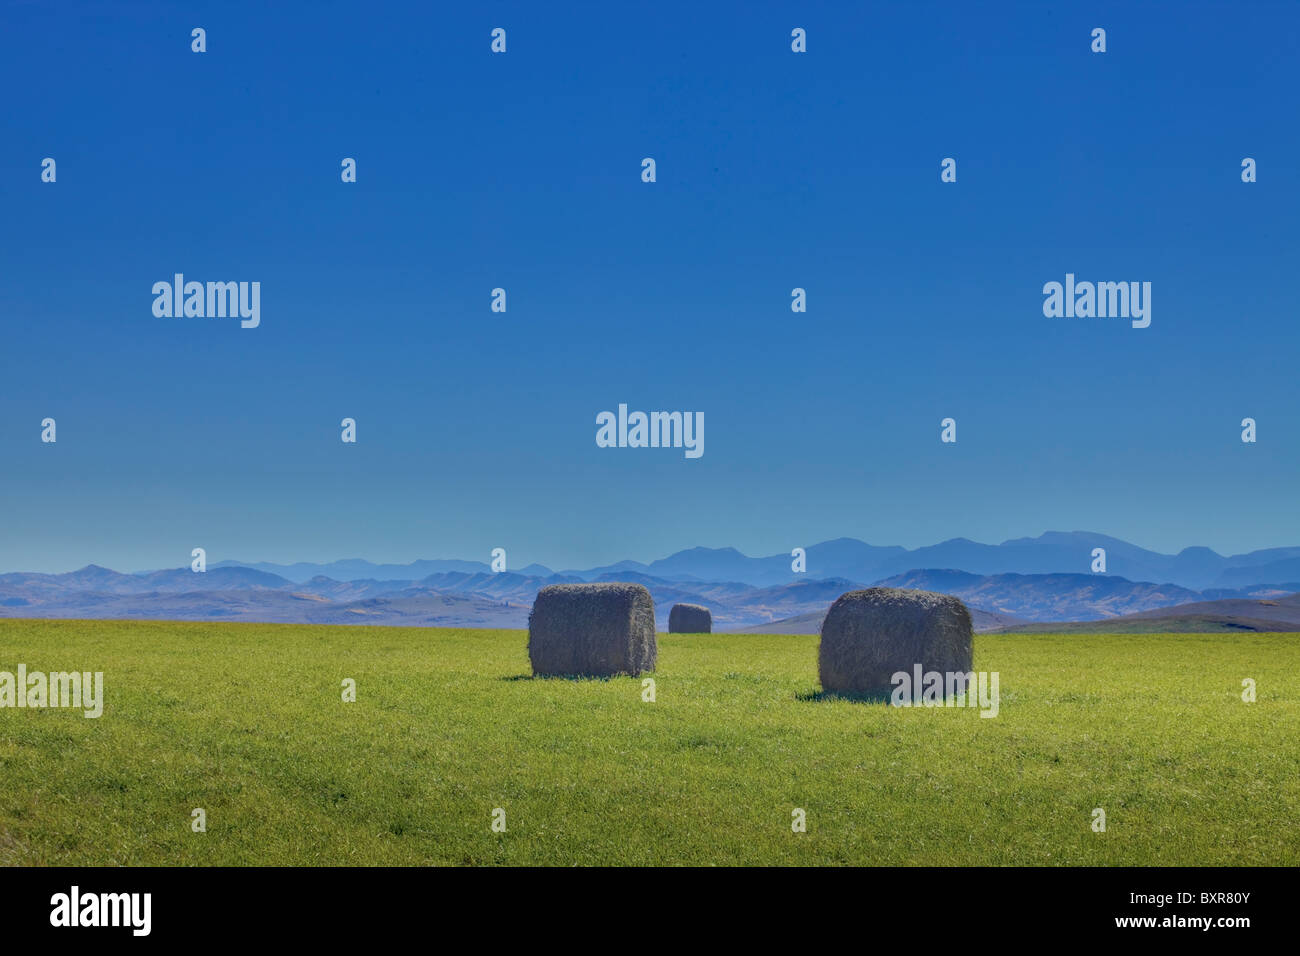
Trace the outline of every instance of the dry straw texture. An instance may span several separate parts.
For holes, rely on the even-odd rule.
[[[890,694],[892,675],[900,671],[912,672],[918,662],[925,671],[968,672],[972,669],[973,631],[969,610],[958,598],[933,592],[887,588],[873,588],[845,593],[834,602],[822,625],[819,652],[819,675],[824,691],[857,695]]]
[[[711,633],[712,618],[710,610],[700,605],[683,603],[678,603],[671,608],[669,619],[669,633]]]
[[[650,593],[643,585],[628,583],[582,583],[547,586],[539,591],[529,617],[529,654],[534,675],[609,676],[620,674],[638,675],[655,669],[657,657],[654,608]]]

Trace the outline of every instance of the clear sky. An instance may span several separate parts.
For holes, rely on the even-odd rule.
[[[0,569],[65,570],[94,562],[124,570],[184,565],[197,545],[213,560],[481,558],[505,546],[511,566],[582,567],[705,544],[765,555],[839,536],[913,547],[960,535],[990,542],[1052,529],[1100,531],[1166,552],[1199,543],[1227,553],[1300,542],[1300,384],[1296,376],[1300,189],[1300,5],[1293,3],[1043,3],[719,4],[646,4],[270,4],[6,4],[0,14],[0,74],[9,93],[0,121]],[[618,407],[704,412],[705,455],[689,461],[680,450],[597,448],[595,416]],[[1080,279],[1152,282],[1152,322],[1044,317],[1042,285],[1070,272]],[[181,271],[190,280],[261,282],[261,327],[229,319],[155,318],[151,287]],[[957,419],[958,443],[940,443],[940,419]],[[507,53],[489,52],[492,28],[507,29]],[[358,182],[340,182],[342,157],[357,159]],[[344,416],[358,421],[356,445],[339,441]],[[957,159],[957,183],[940,183],[942,158]],[[207,29],[207,53],[191,53],[191,28]],[[507,289],[507,313],[489,311],[492,288]],[[1239,440],[1245,416],[1258,420],[1258,443]],[[1107,29],[1107,53],[1090,52],[1092,28]],[[40,442],[42,418],[57,419],[57,443]],[[808,53],[790,51],[792,28],[806,28]],[[808,312],[791,313],[792,288],[807,289]],[[1241,182],[1242,158],[1258,161],[1258,183]],[[641,182],[641,158],[656,158],[657,183]],[[41,183],[42,158],[57,160],[57,182]]]

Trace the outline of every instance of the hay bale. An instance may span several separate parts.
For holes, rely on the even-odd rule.
[[[698,634],[711,633],[711,613],[709,609],[700,605],[683,603],[678,603],[671,608],[669,619],[669,633],[679,633]]]
[[[650,593],[643,585],[630,583],[580,583],[546,586],[539,591],[530,614],[528,651],[534,675],[608,676],[619,674],[637,675],[655,669],[657,657],[654,607]]]
[[[889,694],[893,688],[891,677],[898,671],[911,672],[918,663],[924,671],[967,672],[972,670],[973,630],[970,613],[962,601],[953,596],[924,591],[889,588],[873,588],[845,593],[835,601],[822,624],[819,651],[819,676],[824,691],[855,695]]]

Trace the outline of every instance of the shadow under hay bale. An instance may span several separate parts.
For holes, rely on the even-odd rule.
[[[677,633],[698,634],[711,633],[712,618],[710,609],[694,604],[678,603],[671,608],[669,619],[669,633]]]
[[[635,676],[655,669],[657,658],[654,607],[650,593],[643,585],[628,583],[579,583],[547,586],[539,591],[529,617],[529,655],[534,675],[575,676],[610,676],[620,674]]]
[[[794,699],[801,702],[812,703],[847,701],[857,704],[877,704],[890,705],[892,700],[892,694],[882,693],[846,693],[819,689],[795,694]]]
[[[822,624],[819,651],[819,675],[823,691],[852,696],[877,696],[891,693],[893,674],[902,671],[911,673],[918,663],[924,671],[968,673],[972,670],[973,630],[970,612],[959,598],[932,592],[886,588],[872,588],[843,594],[834,603]]]

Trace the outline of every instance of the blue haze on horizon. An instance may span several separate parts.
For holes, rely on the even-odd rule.
[[[586,4],[552,12],[533,4],[310,6],[136,3],[7,5],[0,14],[0,71],[11,94],[0,119],[0,317],[0,570],[63,571],[93,562],[123,570],[184,566],[199,545],[210,561],[481,559],[504,546],[511,567],[580,568],[711,545],[764,556],[842,536],[912,548],[959,536],[992,543],[1051,530],[1094,530],[1166,553],[1201,544],[1225,554],[1300,543],[1300,377],[1296,374],[1300,166],[1300,5],[1284,3],[965,4]],[[242,330],[237,320],[153,317],[151,285],[180,271],[189,279],[261,281],[261,328]],[[1070,272],[1082,279],[1151,281],[1153,323],[1043,317],[1041,286]],[[706,451],[597,448],[595,416],[618,407],[704,412]],[[957,418],[958,444],[940,444],[939,421]],[[508,53],[489,53],[490,29],[508,30]],[[508,313],[489,312],[490,289],[507,288]],[[357,158],[358,183],[340,183],[341,158]],[[342,418],[358,420],[358,444],[339,442]],[[957,159],[958,183],[940,183],[940,159]],[[790,312],[791,288],[807,288],[808,313]],[[193,26],[207,29],[208,53],[189,52]],[[789,51],[794,26],[808,30],[808,54]],[[1239,441],[1245,416],[1258,420],[1258,444]],[[58,182],[39,182],[44,156],[58,160]],[[1258,160],[1258,183],[1240,182],[1244,156]],[[1108,53],[1089,52],[1095,26],[1107,29]],[[40,443],[44,417],[58,420],[57,444]],[[657,159],[657,183],[639,181],[644,156]]]

